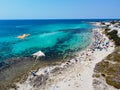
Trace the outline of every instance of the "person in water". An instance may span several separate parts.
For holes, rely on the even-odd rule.
[[[31,34],[22,34],[24,35],[17,36],[17,38],[22,39],[23,39]]]

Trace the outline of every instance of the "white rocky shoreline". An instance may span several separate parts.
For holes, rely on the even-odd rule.
[[[35,74],[37,75],[35,76],[29,75],[27,79],[24,83],[17,83],[17,90],[118,90],[113,87],[106,84],[105,82],[101,81],[101,83],[98,87],[97,84],[95,82],[96,78],[93,77],[95,65],[102,60],[107,56],[112,53],[115,49],[115,47],[114,43],[105,36],[107,35],[103,34],[104,30],[105,29],[100,28],[96,28],[94,29],[93,30],[93,41],[91,46],[86,48],[85,50],[81,51],[78,54],[77,52],[78,56],[73,59],[69,60],[66,62],[60,65],[53,66],[39,69]],[[13,90],[15,89],[11,89],[9,90]],[[97,23],[96,24],[97,26]],[[100,41],[102,42],[99,42]]]

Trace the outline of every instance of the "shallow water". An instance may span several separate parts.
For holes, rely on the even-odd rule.
[[[31,21],[33,20],[29,21],[13,20],[9,21],[5,20],[7,21],[0,21],[0,60],[4,60],[7,58],[25,56],[29,56],[34,53],[40,50],[42,50],[46,55],[46,56],[50,55],[49,53],[55,52],[57,56],[58,53],[62,54],[61,55],[65,54],[65,53],[68,49],[69,51],[76,50],[79,48],[83,49],[84,48],[90,43],[91,28],[92,26],[88,23],[82,22],[78,20],[65,21],[63,20],[45,20],[39,21],[41,20]],[[26,37],[27,38],[21,40],[17,38],[15,38],[19,35],[23,35],[24,34],[30,34],[30,36]],[[52,52],[49,52],[49,50],[52,50]]]

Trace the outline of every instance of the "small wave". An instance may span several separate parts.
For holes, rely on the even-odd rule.
[[[15,27],[17,28],[21,28],[33,26],[31,25],[19,25]]]
[[[44,33],[39,36],[43,36],[42,37],[54,35],[58,33],[59,32],[50,32],[48,33]]]

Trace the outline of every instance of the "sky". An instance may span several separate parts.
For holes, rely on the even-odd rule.
[[[120,18],[120,0],[0,0],[0,19],[85,19],[100,18]]]

